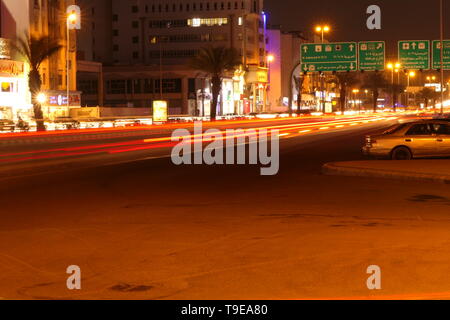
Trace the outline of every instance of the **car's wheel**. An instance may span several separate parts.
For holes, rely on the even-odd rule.
[[[391,159],[394,160],[411,160],[412,158],[412,154],[410,150],[406,147],[398,147],[394,149],[391,154]]]

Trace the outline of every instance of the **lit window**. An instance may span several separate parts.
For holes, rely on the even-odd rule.
[[[192,27],[209,26],[220,26],[228,24],[228,18],[206,18],[202,19],[198,18],[193,18],[195,19],[189,19],[188,21],[188,25]]]
[[[238,19],[238,25],[241,26],[243,25],[243,19],[244,18],[240,17]]]
[[[199,18],[195,18],[193,19],[192,20],[192,27],[200,27],[201,25],[201,19]]]
[[[13,89],[13,84],[9,82],[2,82],[1,85],[1,92],[11,92],[13,91],[12,87]]]

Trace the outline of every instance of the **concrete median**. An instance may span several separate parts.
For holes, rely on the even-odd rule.
[[[406,180],[425,181],[437,182],[450,184],[450,160],[424,160],[402,161],[376,160],[372,161],[360,161],[338,162],[328,163],[324,165],[322,169],[324,174],[331,175],[371,177]]]

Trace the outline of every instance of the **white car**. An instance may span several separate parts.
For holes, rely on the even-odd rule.
[[[367,136],[365,145],[362,152],[366,155],[381,158],[389,158],[395,160],[409,160],[415,158],[438,157],[450,157],[450,120],[424,120],[400,124],[392,127],[381,135]]]

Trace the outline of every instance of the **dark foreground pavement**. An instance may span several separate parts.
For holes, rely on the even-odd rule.
[[[280,174],[272,177],[259,176],[259,166],[173,166],[169,159],[157,159],[61,172],[15,180],[3,180],[0,189],[1,208],[0,241],[0,297],[7,299],[258,299],[357,298],[370,296],[385,298],[450,298],[450,188],[444,184],[408,182],[370,178],[327,176],[321,174],[322,164],[335,161],[361,160],[360,149],[364,135],[374,130],[373,125],[285,140],[282,145]],[[69,291],[66,287],[66,268],[70,265],[80,265],[82,274],[82,291]],[[368,265],[379,265],[382,271],[382,290],[369,291],[366,286]]]

